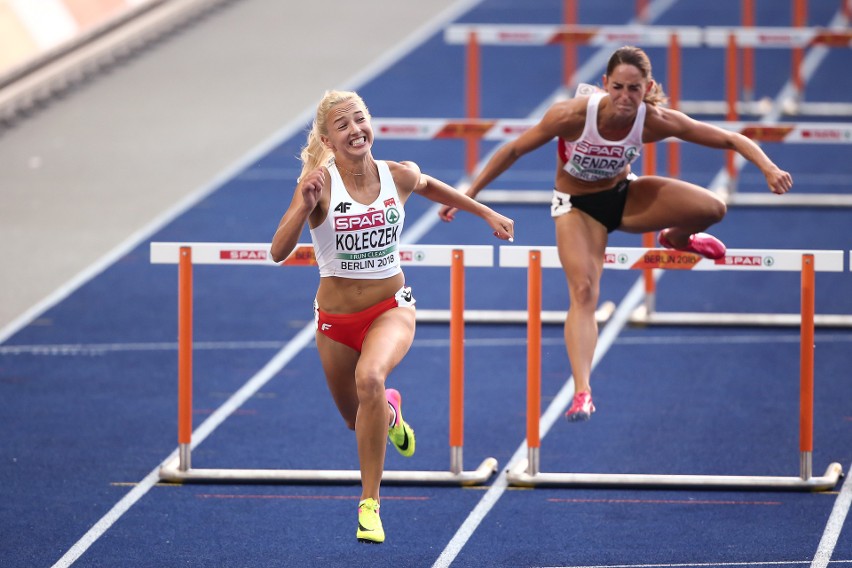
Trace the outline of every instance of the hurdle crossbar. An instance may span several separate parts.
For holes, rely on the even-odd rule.
[[[377,117],[372,119],[373,130],[384,139],[425,140],[463,138],[473,136],[479,139],[493,141],[502,141],[514,139],[537,123],[536,119],[442,118],[409,118]],[[738,121],[707,121],[708,124],[739,133],[755,141],[763,142],[809,144],[852,144],[852,123],[844,122],[806,122],[767,124],[758,122]],[[669,138],[660,142],[673,143],[681,143],[678,138]]]
[[[605,267],[612,269],[645,269],[651,266],[656,269],[801,271],[800,408],[799,477],[761,476],[628,474],[565,473],[540,472],[540,356],[528,351],[540,349],[541,326],[535,314],[541,307],[541,269],[560,267],[556,247],[503,247],[499,251],[501,267],[526,267],[528,271],[528,308],[530,312],[528,331],[527,439],[528,457],[512,466],[507,474],[509,485],[528,487],[547,486],[578,486],[601,487],[626,486],[648,488],[711,488],[819,491],[833,489],[842,474],[842,466],[835,462],[830,464],[822,477],[812,477],[813,433],[814,335],[815,271],[843,271],[843,251],[801,251],[797,250],[729,251],[725,258],[713,261],[692,253],[664,249],[626,248],[606,248]]]
[[[354,470],[193,468],[191,463],[192,433],[192,268],[194,264],[294,266],[316,265],[311,244],[298,244],[291,255],[281,263],[274,263],[268,251],[270,245],[263,243],[168,243],[152,242],[150,249],[151,262],[157,264],[178,264],[179,297],[178,304],[178,452],[176,457],[163,465],[160,470],[160,479],[175,482],[221,482],[354,484],[361,482],[360,472]],[[448,246],[432,245],[402,245],[399,252],[402,264],[409,266],[449,266],[451,290],[450,307],[450,418],[450,466],[448,471],[385,471],[382,479],[384,483],[432,485],[474,485],[484,483],[496,472],[498,466],[496,458],[488,457],[474,470],[465,471],[463,467],[464,267],[488,267],[494,265],[494,247],[481,245]]]

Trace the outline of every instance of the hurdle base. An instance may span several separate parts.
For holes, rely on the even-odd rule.
[[[767,327],[799,327],[801,323],[801,314],[720,313],[690,312],[649,312],[646,306],[640,305],[631,314],[628,321],[633,325],[645,326],[658,325],[703,326],[744,326]],[[814,319],[814,327],[833,328],[845,328],[852,327],[852,316],[837,314],[815,314]]]
[[[179,459],[175,458],[162,466],[159,471],[161,481],[180,483],[245,483],[268,484],[360,484],[361,480],[360,472],[355,470],[294,470],[272,469],[201,469],[191,468],[181,471]],[[499,464],[495,458],[489,457],[482,462],[477,469],[457,473],[438,471],[384,471],[382,479],[382,483],[400,485],[452,485],[469,486],[482,484],[489,480],[497,470]]]
[[[711,490],[715,489],[783,491],[827,491],[834,488],[843,474],[842,466],[835,462],[829,465],[824,476],[805,479],[797,477],[748,476],[696,475],[628,474],[550,473],[540,472],[532,475],[527,472],[529,462],[525,459],[520,461],[506,473],[509,485],[519,487],[578,487],[599,488],[626,487],[643,489],[690,489]]]

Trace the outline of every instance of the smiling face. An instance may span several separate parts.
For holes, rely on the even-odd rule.
[[[368,154],[373,142],[373,133],[368,113],[362,104],[354,98],[340,102],[331,108],[326,117],[326,130],[327,134],[322,137],[325,144],[336,154],[341,154],[354,161]]]

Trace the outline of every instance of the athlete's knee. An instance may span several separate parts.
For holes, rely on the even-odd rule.
[[[594,308],[597,304],[599,295],[599,287],[598,282],[588,277],[574,279],[569,282],[569,293],[571,306],[576,307],[590,307]]]
[[[377,369],[365,369],[356,371],[356,386],[359,400],[361,404],[379,398],[384,399],[385,395],[385,375]]]
[[[720,222],[725,216],[727,212],[727,206],[724,200],[715,194],[712,194],[712,199],[708,200],[707,204],[704,209],[704,214],[709,225],[710,224],[714,224]]]

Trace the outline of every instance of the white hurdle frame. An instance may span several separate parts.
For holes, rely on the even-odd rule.
[[[193,468],[191,464],[192,431],[192,268],[194,264],[244,265],[316,265],[312,244],[298,244],[292,254],[279,264],[271,260],[268,243],[174,243],[152,242],[150,246],[151,264],[178,264],[178,455],[160,468],[160,479],[173,482],[224,482],[306,483],[355,484],[361,482],[360,472],[355,470],[233,469]],[[450,304],[450,467],[448,471],[384,471],[383,483],[423,485],[475,485],[485,483],[497,470],[498,464],[496,458],[488,457],[474,470],[464,471],[463,463],[464,267],[494,267],[494,247],[489,245],[402,245],[399,252],[402,264],[408,266],[450,266],[451,293]]]
[[[729,250],[725,258],[715,261],[691,253],[661,249],[629,248],[607,248],[604,267],[611,269],[644,269],[650,266],[661,269],[760,271],[802,271],[802,287],[800,365],[800,475],[796,477],[762,476],[565,473],[540,472],[540,456],[541,322],[538,317],[541,307],[541,269],[561,267],[556,247],[511,247],[501,246],[499,250],[499,267],[525,267],[528,271],[528,326],[527,435],[528,457],[510,468],[507,478],[510,485],[526,487],[559,486],[674,488],[710,488],[820,491],[833,489],[842,474],[842,466],[835,462],[830,464],[822,477],[812,477],[813,427],[813,397],[815,272],[843,272],[844,251],[759,250]],[[736,259],[760,260],[754,263]]]

